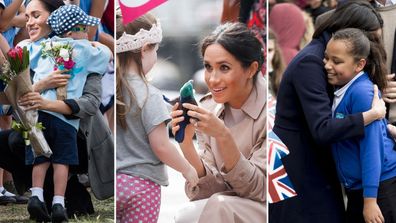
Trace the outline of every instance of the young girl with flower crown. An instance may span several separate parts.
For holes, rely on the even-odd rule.
[[[347,208],[347,222],[356,223],[363,222],[396,222],[396,151],[394,151],[395,142],[387,131],[387,122],[384,118],[373,122],[364,128],[365,136],[340,141],[331,145],[339,178],[345,188],[348,199]],[[333,119],[344,119],[347,115],[365,111],[371,107],[371,101],[374,96],[373,84],[377,85],[380,90],[384,89],[386,85],[385,51],[376,30],[365,34],[361,30],[354,28],[348,28],[335,32],[327,45],[324,61],[329,83],[335,86],[334,98],[332,107]]]
[[[169,141],[166,124],[171,118],[160,91],[146,81],[145,76],[155,63],[157,59],[157,50],[162,37],[162,31],[160,25],[152,15],[147,14],[123,26],[121,16],[117,15],[117,32],[116,36],[117,68],[116,82],[117,96],[117,152],[116,156],[117,162],[117,197],[116,204],[117,221],[124,222],[157,222],[161,200],[160,187],[168,185],[167,173],[164,163],[182,173],[191,186],[196,186],[198,179],[197,172],[179,153],[174,145]]]

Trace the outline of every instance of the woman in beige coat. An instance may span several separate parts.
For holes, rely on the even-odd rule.
[[[200,105],[182,104],[186,108],[190,110],[186,113],[192,118],[185,131],[185,137],[183,142],[179,144],[185,157],[196,169],[200,179],[197,187],[191,187],[186,183],[186,194],[193,202],[176,216],[176,222],[214,222],[218,223],[225,222],[265,222],[266,216],[265,193],[265,174],[266,156],[265,152],[266,128],[266,82],[259,72],[263,62],[261,44],[248,29],[242,23],[229,23],[220,26],[210,35],[203,40],[201,51],[203,57],[205,70],[205,80],[211,92],[203,98]],[[177,110],[177,103],[172,110],[172,129],[174,134],[180,128],[178,124],[184,119],[181,110]],[[194,132],[197,136],[199,147],[197,152],[193,143]]]

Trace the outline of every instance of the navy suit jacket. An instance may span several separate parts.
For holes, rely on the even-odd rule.
[[[290,154],[282,159],[285,168],[297,192],[298,196],[270,205],[269,219],[271,223],[284,223],[288,222],[299,223],[318,223],[335,223],[344,221],[344,207],[340,184],[338,180],[331,152],[330,144],[337,141],[364,135],[363,117],[361,113],[348,116],[343,119],[332,119],[331,112],[333,89],[328,83],[323,61],[325,48],[330,36],[326,31],[320,38],[312,40],[289,64],[284,74],[278,93],[274,131],[290,150]]]

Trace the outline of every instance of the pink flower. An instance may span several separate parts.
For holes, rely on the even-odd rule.
[[[7,55],[11,58],[15,60],[16,59],[20,59],[18,60],[22,61],[23,53],[23,49],[18,46],[18,47],[13,48],[8,51]]]
[[[16,54],[17,54],[16,50],[13,48],[14,49],[10,49],[7,53],[7,54],[10,58],[15,59],[16,58]]]
[[[71,59],[67,60],[69,61],[64,61],[64,67],[69,70],[72,69],[75,64],[75,62]]]
[[[15,49],[17,53],[19,59],[22,61],[23,55],[23,49],[21,47],[17,46]]]
[[[56,57],[56,63],[59,64],[63,64],[64,62],[63,58],[62,57],[58,57],[57,59]]]

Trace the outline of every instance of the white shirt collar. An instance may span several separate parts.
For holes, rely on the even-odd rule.
[[[332,108],[332,113],[334,117],[334,112],[339,104],[342,100],[345,94],[348,89],[356,79],[357,79],[364,74],[364,71],[362,71],[358,73],[354,78],[341,88],[335,91],[334,94],[334,98]]]

